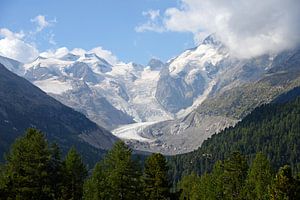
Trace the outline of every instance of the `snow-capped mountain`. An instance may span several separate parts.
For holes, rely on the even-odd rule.
[[[112,64],[99,56],[95,52],[77,51],[62,51],[58,54],[52,54],[42,53],[35,61],[25,64],[1,57],[0,62],[12,71],[24,77],[61,102],[83,113],[89,118],[100,125],[110,130],[118,137],[125,140],[136,149],[146,151],[157,151],[167,154],[172,154],[188,152],[198,147],[206,139],[216,132],[228,126],[233,125],[256,106],[269,101],[282,91],[297,84],[298,73],[294,73],[295,78],[286,84],[281,84],[272,88],[269,83],[265,81],[267,77],[272,77],[285,70],[284,63],[295,63],[293,59],[300,60],[292,57],[297,51],[284,52],[277,55],[265,55],[249,59],[239,59],[231,55],[229,51],[214,35],[210,35],[196,48],[187,50],[178,56],[172,59],[165,64],[154,58],[145,66],[134,63],[125,63],[121,62]],[[249,100],[251,95],[255,97]]]
[[[159,121],[172,118],[172,114],[165,111],[155,98],[156,87],[159,76],[160,69],[165,65],[161,62],[153,59],[147,67],[133,63],[118,63],[113,66],[105,60],[94,53],[72,52],[68,52],[56,56],[46,57],[42,55],[32,62],[23,65],[21,70],[19,69],[20,63],[11,61],[2,57],[3,62],[10,70],[27,79],[55,98],[67,105],[83,113],[88,117],[100,125],[110,130],[123,124],[128,124],[136,122]]]
[[[203,141],[215,133],[238,122],[244,116],[257,106],[269,102],[280,93],[300,84],[300,67],[295,60],[299,62],[300,60],[297,56],[300,52],[299,50],[293,50],[275,55],[271,54],[248,59],[239,59],[230,54],[228,49],[217,40],[213,34],[203,41],[198,47],[186,51],[177,57],[169,61],[160,73],[155,96],[158,102],[162,105],[164,109],[174,114],[173,120],[166,120],[155,123],[146,123],[124,126],[113,131],[114,134],[123,139],[135,139],[139,135],[139,141],[131,140],[129,142],[134,148],[145,151],[161,152],[165,154],[175,154],[189,152],[199,147]],[[287,73],[291,75],[281,78],[277,85],[270,84],[270,81]],[[287,77],[295,77],[291,79]]]

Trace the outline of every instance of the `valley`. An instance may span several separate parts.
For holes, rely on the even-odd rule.
[[[25,78],[56,99],[82,113],[99,125],[103,127],[138,151],[159,152],[168,155],[190,152],[198,148],[204,140],[227,127],[232,126],[257,106],[270,102],[281,93],[299,85],[300,81],[300,70],[296,67],[300,61],[300,51],[296,49],[276,54],[268,54],[248,59],[239,59],[231,55],[227,47],[220,42],[215,35],[210,35],[197,47],[187,50],[165,63],[153,58],[146,66],[131,62],[127,63],[121,62],[111,64],[92,51],[59,49],[53,54],[41,53],[37,59],[30,63],[24,64],[1,56],[0,62],[13,72]],[[83,137],[83,139],[95,146],[93,141]],[[275,78],[279,80],[275,84],[271,82]]]

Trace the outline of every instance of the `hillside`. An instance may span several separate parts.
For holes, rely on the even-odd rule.
[[[215,133],[234,125],[258,106],[270,102],[280,94],[300,85],[300,47],[276,53],[262,55],[249,58],[238,58],[213,34],[207,37],[195,48],[186,50],[166,63],[153,59],[145,66],[133,62],[125,63],[120,61],[116,63],[109,63],[96,52],[88,51],[69,50],[65,48],[56,49],[57,54],[41,53],[39,57],[32,62],[24,64],[4,57],[0,57],[0,62],[13,72],[26,79],[60,102],[84,114],[87,118],[110,131],[117,137],[123,140],[137,151],[158,152],[168,155],[180,154],[190,152],[198,148],[208,138]],[[86,141],[94,145],[95,141],[84,137]]]
[[[268,156],[273,167],[277,169],[281,166],[288,164],[296,171],[300,171],[300,160],[299,156],[300,150],[300,97],[295,98],[290,98],[291,102],[281,103],[275,103],[265,104],[257,108],[248,115],[234,127],[228,128],[218,134],[214,134],[211,138],[203,142],[202,146],[193,152],[177,156],[171,157],[170,162],[173,168],[174,178],[176,179],[184,174],[188,174],[192,171],[195,171],[200,174],[212,169],[212,165],[218,160],[223,160],[229,156],[233,151],[238,151],[247,156],[251,159],[257,152],[261,152]],[[300,89],[296,88],[285,94],[286,97],[296,96],[294,92]],[[285,98],[281,95],[280,99]]]
[[[1,155],[8,150],[10,144],[19,136],[24,133],[27,128],[32,127],[39,129],[44,132],[49,140],[53,142],[57,142],[65,153],[72,145],[76,146],[83,155],[91,160],[105,149],[110,148],[116,139],[112,134],[88,119],[82,114],[62,104],[26,80],[14,74],[8,70],[0,63],[0,148],[0,153]],[[90,141],[90,144],[83,141]]]

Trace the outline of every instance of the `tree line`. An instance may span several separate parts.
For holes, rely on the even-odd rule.
[[[89,174],[88,171],[80,156],[74,148],[71,148],[63,160],[59,148],[56,144],[49,144],[41,132],[34,129],[28,129],[24,136],[16,139],[7,155],[5,164],[0,166],[0,199],[40,200],[65,200],[69,199],[76,200],[84,199],[89,200],[106,199],[110,200],[155,199],[172,199],[168,175],[168,168],[166,160],[163,155],[155,153],[150,156],[146,159],[143,170],[139,160],[133,158],[132,154],[132,150],[121,141],[116,142],[114,146],[101,161],[97,163]]]
[[[164,156],[158,153],[151,154],[145,161],[144,165],[132,156],[132,150],[122,141],[116,142],[114,146],[103,159],[96,164],[93,169],[89,172],[75,148],[71,148],[63,160],[59,148],[56,144],[49,144],[41,132],[34,129],[28,129],[24,136],[16,139],[6,157],[6,161],[0,168],[0,199],[36,199],[65,200],[69,199],[76,200],[131,200],[135,199],[140,200],[172,200],[180,199],[184,200],[209,199],[252,199],[279,199],[300,199],[300,177],[292,177],[292,170],[288,165],[284,166],[275,174],[267,157],[259,152],[249,167],[248,160],[238,152],[234,152],[224,161],[217,161],[210,173],[205,173],[200,176],[194,172],[185,176],[172,189],[169,173],[169,166]]]
[[[198,174],[203,174],[208,171],[211,171],[215,163],[219,160],[223,160],[229,157],[233,152],[238,151],[247,157],[247,160],[254,160],[256,153],[261,152],[268,156],[272,166],[276,170],[285,165],[289,164],[295,174],[300,171],[300,101],[300,97],[299,97],[288,102],[278,103],[273,103],[260,106],[253,111],[233,127],[227,128],[219,133],[204,141],[200,148],[192,152],[186,154],[173,156],[168,160],[171,165],[172,173],[174,182],[177,182],[183,175],[187,175],[194,171]]]
[[[291,167],[287,165],[281,167],[277,173],[275,174],[271,166],[269,159],[262,153],[258,153],[250,166],[249,166],[245,157],[238,152],[233,152],[228,159],[221,161],[217,161],[214,166],[212,171],[199,176],[194,172],[189,175],[184,176],[178,183],[178,188],[180,191],[180,199],[185,200],[234,200],[295,200],[300,199],[300,176],[294,177],[292,175]]]

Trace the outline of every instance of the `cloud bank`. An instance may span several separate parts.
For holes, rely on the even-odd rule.
[[[199,43],[206,34],[214,33],[231,50],[233,54],[239,57],[246,58],[261,55],[267,53],[276,53],[294,47],[300,43],[300,0],[220,0],[181,0],[179,6],[167,9],[163,14],[160,27],[166,31],[185,32],[190,32],[194,34],[195,43]],[[148,19],[151,21],[151,17]]]
[[[24,32],[16,33],[15,33],[7,29],[3,28],[1,29],[0,30],[0,36],[4,38],[0,40],[0,55],[14,59],[25,63],[31,61],[37,57],[39,53],[39,52],[36,47],[32,44],[27,43],[23,40],[24,36]]]
[[[45,16],[39,15],[30,20],[31,22],[36,24],[36,30],[24,32],[25,31],[14,32],[6,28],[0,28],[0,55],[17,60],[18,61],[25,63],[29,62],[35,59],[39,55],[39,51],[36,46],[35,41],[38,36],[41,33],[45,34],[45,31],[41,32],[46,28],[52,26],[56,23],[56,19],[50,20],[46,20]],[[56,45],[56,43],[54,39],[55,35],[51,32],[45,38],[48,40],[49,44]]]

